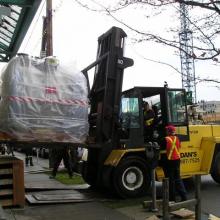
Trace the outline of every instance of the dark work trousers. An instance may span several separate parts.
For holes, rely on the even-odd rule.
[[[166,161],[164,161],[163,169],[165,174],[165,177],[169,178],[169,193],[170,201],[176,201],[175,194],[176,196],[176,192],[178,193],[181,198],[181,201],[183,201],[187,200],[186,191],[184,184],[180,176],[180,160],[170,160],[166,159]]]
[[[29,163],[31,167],[32,165],[33,167],[33,161],[32,154],[33,156],[32,148],[31,147],[27,147],[25,150],[25,163],[27,167]]]
[[[153,126],[145,126],[144,129],[144,141],[146,142],[153,141]]]
[[[70,177],[74,176],[73,175],[72,167],[70,161],[70,156],[67,148],[62,148],[58,150],[55,150],[54,155],[55,153],[54,158],[55,158],[54,163],[52,174],[55,177],[58,170],[58,168],[63,158],[64,165],[66,168]]]
[[[78,158],[77,148],[76,147],[72,147],[71,149],[70,147],[70,163],[72,170],[73,171],[77,171],[77,168],[76,170],[77,166],[77,163],[79,159]]]

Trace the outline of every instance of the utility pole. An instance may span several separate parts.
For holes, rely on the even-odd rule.
[[[43,32],[42,45],[42,49],[44,49],[46,56],[53,56],[53,50],[52,25],[52,0],[47,0],[46,3],[46,17],[43,18]],[[49,149],[49,168],[53,168],[53,166],[55,159],[52,153],[52,149],[50,147]]]
[[[52,56],[53,54],[53,47],[52,30],[52,0],[47,0],[46,13],[47,23],[46,21],[47,25],[46,24],[47,28],[47,42],[46,55],[48,56]]]
[[[193,40],[192,31],[190,30],[189,17],[188,8],[186,4],[182,3],[180,3],[180,11],[181,29],[179,34],[180,48],[181,69],[182,79],[182,87],[185,88],[188,95],[188,99],[193,103],[196,103],[196,94],[195,73],[194,55],[193,50]]]
[[[41,48],[40,57],[42,58],[46,57],[46,52],[47,38],[46,33],[47,35],[46,25],[47,21],[46,23],[46,18],[47,17],[43,16],[43,22],[42,33],[42,37]]]
[[[52,0],[47,0],[46,3],[46,17],[43,17],[43,25],[42,36],[41,53],[41,57],[50,56],[54,55],[53,54],[53,46],[52,23]]]

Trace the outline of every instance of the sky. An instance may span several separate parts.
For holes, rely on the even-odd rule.
[[[172,49],[150,42],[139,43],[139,44],[133,42],[134,34],[130,32],[127,28],[110,17],[98,12],[92,12],[80,6],[73,0],[53,0],[53,55],[77,69],[82,70],[91,63],[95,61],[97,49],[97,38],[113,26],[121,27],[127,34],[125,52],[124,56],[134,59],[134,66],[124,70],[124,77],[123,90],[131,88],[135,86],[163,86],[166,80],[169,87],[178,88],[182,87],[181,75],[169,66],[148,60],[154,60],[166,63],[180,69],[180,59],[178,55],[174,53]],[[35,56],[39,56],[41,43],[42,29],[42,16],[45,15],[45,7],[44,0],[42,0],[43,4],[41,5],[21,46],[19,52],[23,52]],[[127,17],[127,21],[141,28],[155,29],[159,31],[166,28],[167,22],[172,22],[172,18],[168,16],[160,20],[155,20],[150,23],[141,23],[141,17],[134,15],[128,11],[123,15]],[[216,85],[208,83],[199,83],[196,88],[197,92],[197,100],[220,100],[220,89],[216,88]],[[196,76],[213,78],[220,80],[218,76],[219,67],[209,62],[195,63],[195,68]],[[175,22],[179,22],[176,18]]]

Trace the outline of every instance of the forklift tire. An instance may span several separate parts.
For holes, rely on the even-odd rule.
[[[213,169],[212,168],[211,175],[212,177],[215,182],[220,184],[220,152],[218,152],[215,158]]]
[[[113,175],[113,182],[114,188],[117,194],[122,198],[131,198],[140,197],[146,195],[151,184],[151,179],[150,170],[147,165],[145,160],[139,157],[132,156],[134,157],[128,157],[123,159],[115,169]]]

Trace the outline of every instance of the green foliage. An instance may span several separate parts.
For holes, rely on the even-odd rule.
[[[85,182],[81,176],[79,175],[74,174],[72,178],[69,178],[69,175],[65,172],[58,172],[55,179],[64,184],[70,185],[85,184]]]

